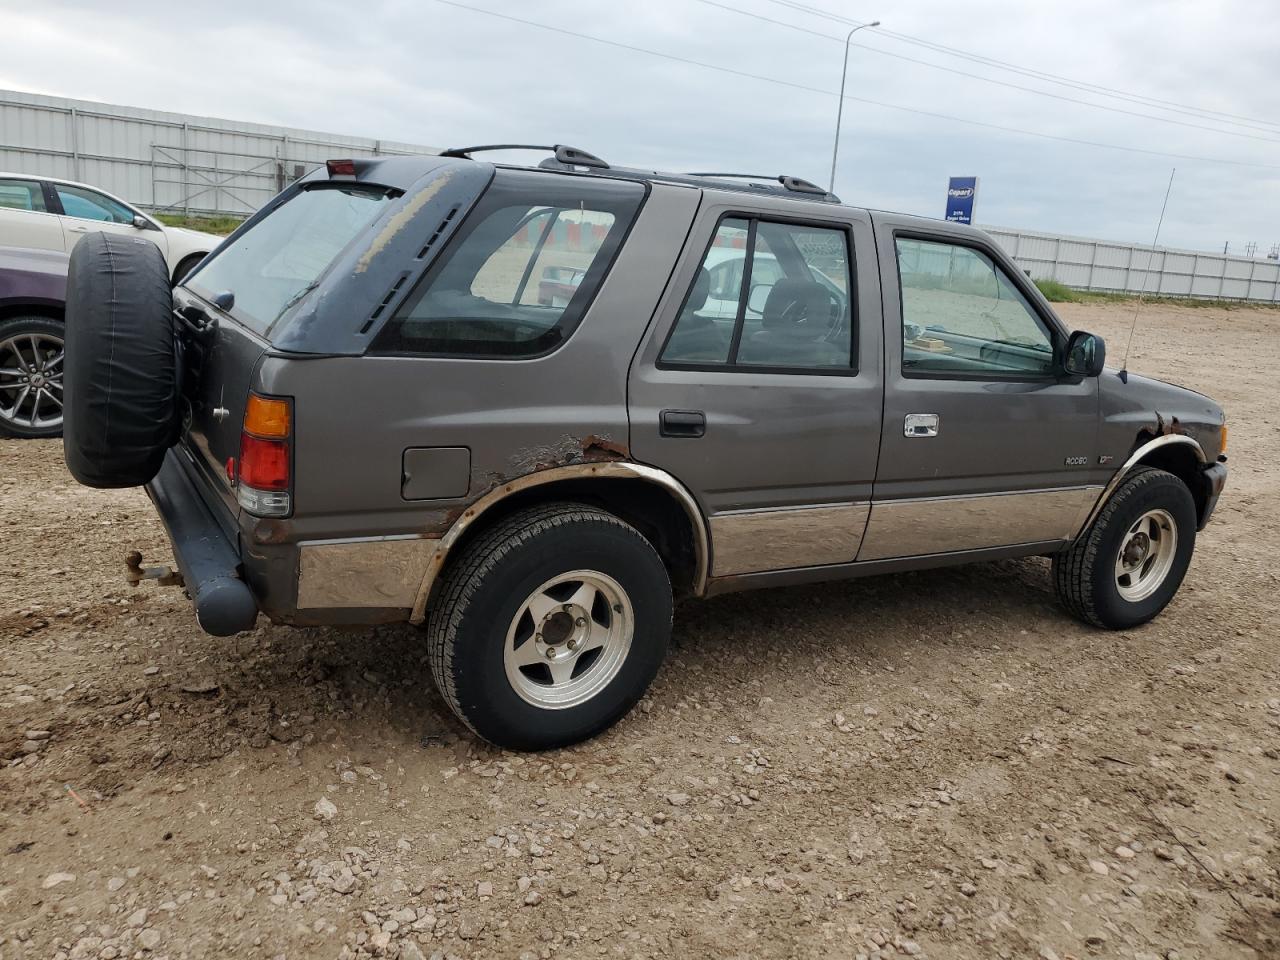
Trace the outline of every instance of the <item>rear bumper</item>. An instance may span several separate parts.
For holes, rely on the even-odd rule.
[[[1225,456],[1218,461],[1205,468],[1202,473],[1202,480],[1205,496],[1204,507],[1199,520],[1198,529],[1202,531],[1211,518],[1226,482],[1228,473]]]
[[[204,631],[215,636],[226,636],[251,629],[256,621],[258,604],[250,588],[240,576],[241,560],[237,544],[229,539],[205,503],[183,466],[175,449],[170,449],[157,476],[145,488],[167,531],[176,561],[195,609],[197,621]]]

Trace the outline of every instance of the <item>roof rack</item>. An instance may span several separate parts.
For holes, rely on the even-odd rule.
[[[515,144],[490,144],[447,149],[441,152],[440,156],[467,159],[471,159],[471,154],[478,152],[500,151],[516,149],[546,151],[553,153],[555,161],[564,166],[572,167],[576,166],[603,169],[609,169],[610,165],[602,159],[584,150],[563,144],[549,145]]]
[[[798,177],[783,175],[757,175],[721,172],[693,172],[686,175],[693,177],[698,177],[776,182],[780,184],[789,191],[827,196],[829,191],[813,183]]]

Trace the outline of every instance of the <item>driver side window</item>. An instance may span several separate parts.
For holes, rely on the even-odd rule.
[[[1055,373],[1054,343],[1051,334],[1019,290],[999,266],[980,250],[957,244],[900,237],[896,241],[902,297],[903,348],[903,371],[906,376],[917,374],[968,376],[1043,376]]]
[[[844,230],[729,217],[721,222],[707,251],[660,358],[660,365],[826,372],[849,372],[853,369],[852,288],[847,236]]]

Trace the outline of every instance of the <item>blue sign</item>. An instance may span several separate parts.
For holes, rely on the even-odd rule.
[[[945,220],[960,222],[968,224],[972,222],[973,212],[978,186],[978,177],[951,177],[948,183]]]

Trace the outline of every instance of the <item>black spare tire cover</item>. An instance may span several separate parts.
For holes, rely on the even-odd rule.
[[[74,247],[69,261],[66,306],[64,428],[64,456],[70,472],[82,484],[103,489],[144,485],[158,473],[166,451],[178,437],[178,372],[171,293],[165,260],[156,245],[145,239],[100,232],[87,233]]]

